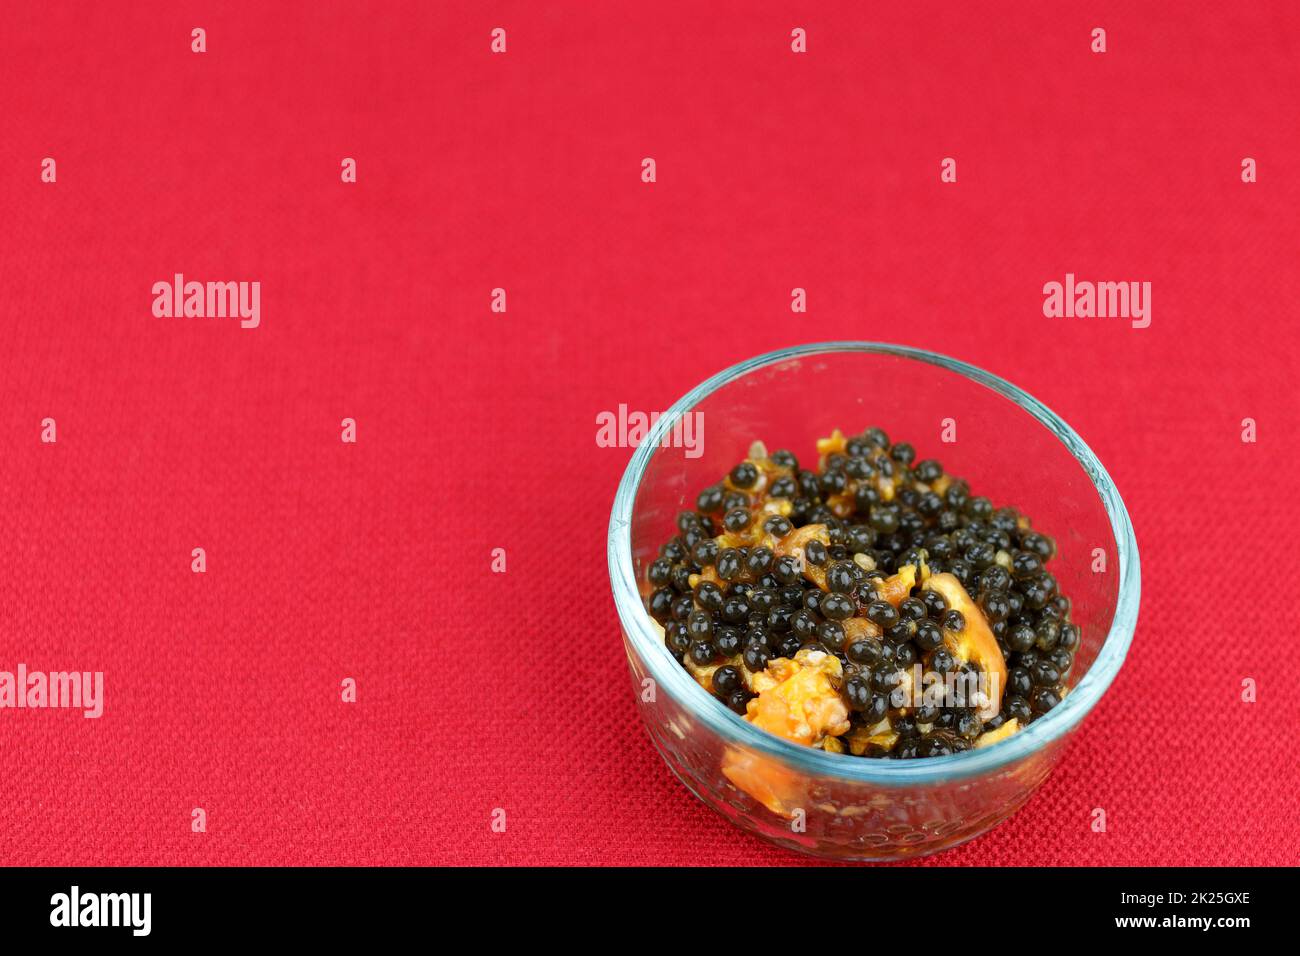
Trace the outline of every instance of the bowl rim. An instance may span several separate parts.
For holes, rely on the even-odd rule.
[[[1131,521],[1118,489],[1096,456],[1075,431],[1042,402],[998,376],[957,359],[913,347],[879,342],[832,341],[795,346],[765,353],[727,368],[694,387],[662,414],[633,453],[616,492],[610,520],[607,553],[612,589],[621,625],[658,688],[668,691],[685,710],[720,736],[746,748],[778,759],[806,773],[880,785],[916,784],[986,774],[1040,751],[1076,727],[1109,687],[1125,659],[1136,627],[1140,593],[1140,561]],[[790,742],[757,728],[717,701],[672,658],[653,626],[637,585],[631,552],[631,518],[636,495],[652,454],[677,420],[717,390],[763,367],[837,351],[877,354],[938,366],[989,388],[1026,411],[1064,444],[1095,486],[1106,511],[1118,551],[1119,585],[1110,629],[1094,663],[1058,706],[1003,742],[957,754],[911,761],[855,759]]]

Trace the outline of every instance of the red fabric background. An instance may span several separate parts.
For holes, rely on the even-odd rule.
[[[1296,863],[1298,855],[1295,522],[1300,20],[1295,4],[939,4],[134,3],[5,5],[0,43],[0,667],[104,670],[107,712],[98,722],[64,711],[0,711],[0,862],[15,864],[482,863],[787,863],[801,860],[735,831],[677,785],[650,746],[635,712],[604,563],[608,507],[630,452],[595,447],[595,413],[608,408],[662,409],[705,376],[754,353],[833,337],[892,340],[940,350],[993,370],[1040,397],[1075,426],[1111,470],[1133,515],[1144,564],[1141,621],[1127,664],[1055,775],[1023,812],[991,834],[929,864]],[[190,278],[262,281],[262,326],[151,317],[151,284],[180,270]],[[1041,285],[1065,274],[1153,282],[1153,324],[1043,318]],[[508,54],[489,55],[489,30],[508,29]],[[359,703],[339,703],[339,680],[357,678]],[[1258,704],[1237,701],[1244,676],[1259,680]],[[958,184],[939,183],[943,156],[958,159]],[[809,53],[789,52],[792,27],[808,29]],[[341,418],[358,419],[358,444],[339,442]],[[339,182],[343,156],[358,159],[359,183]],[[808,288],[808,314],[789,311],[793,286]],[[489,573],[491,548],[507,548],[508,573]],[[1108,53],[1088,51],[1093,26],[1108,29]],[[494,286],[508,289],[508,314],[488,311]],[[643,156],[658,160],[658,183],[639,182]],[[38,441],[43,417],[57,419],[58,444]],[[190,832],[190,808],[207,809],[208,833]],[[1243,156],[1258,159],[1259,182],[1240,182]],[[192,27],[207,29],[208,53],[190,53]],[[39,182],[44,156],[57,158],[58,183]],[[507,808],[508,832],[490,832],[491,808]],[[1090,832],[1092,807],[1107,809],[1109,832]],[[1239,441],[1246,416],[1258,419],[1258,444]],[[189,571],[195,546],[207,549],[207,574]]]

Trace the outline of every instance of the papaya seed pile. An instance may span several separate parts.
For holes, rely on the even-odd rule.
[[[847,439],[838,429],[817,443],[817,469],[803,469],[793,452],[768,452],[761,442],[718,483],[705,489],[647,568],[647,611],[662,626],[666,648],[707,691],[758,727],[800,744],[851,756],[906,759],[946,755],[999,742],[1059,705],[1082,637],[1048,564],[1056,545],[1012,507],[996,508],[932,459],[917,461],[915,448],[874,427]]]

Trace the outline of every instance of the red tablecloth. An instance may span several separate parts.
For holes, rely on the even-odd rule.
[[[1013,380],[1070,420],[1110,469],[1133,515],[1144,564],[1141,620],[1127,664],[1053,778],[1009,824],[931,864],[1294,863],[1297,859],[1296,495],[1300,16],[1294,4],[915,4],[249,3],[9,4],[0,37],[0,668],[104,671],[106,711],[97,721],[63,710],[0,710],[0,862],[49,864],[450,863],[786,863],[800,860],[739,833],[687,794],[653,752],[634,709],[604,562],[608,508],[630,452],[596,447],[594,415],[609,408],[663,409],[697,381],[737,360],[791,343],[842,338],[899,341],[956,355]],[[1065,276],[1152,282],[1152,322],[1044,318],[1042,285]],[[152,286],[179,273],[190,279],[261,282],[261,321],[154,317]],[[1242,678],[1258,680],[1258,702],[1239,701]],[[793,287],[807,288],[808,313],[791,313]],[[489,52],[493,27],[507,29],[507,53]],[[939,181],[943,157],[957,160],[957,183]],[[1090,831],[1094,807],[1107,809],[1108,833]],[[357,703],[339,701],[344,677],[357,680]],[[791,52],[793,28],[807,29],[807,54]],[[357,160],[357,183],[341,182],[343,158]],[[656,159],[657,182],[641,182],[642,158]],[[1257,420],[1258,442],[1242,443],[1243,418]],[[1256,159],[1258,182],[1242,182],[1242,158]],[[506,548],[507,573],[490,572],[495,547]],[[1091,52],[1093,27],[1106,29],[1106,53]],[[358,442],[340,441],[340,420],[351,417]],[[191,572],[193,548],[205,548],[207,572]],[[496,287],[507,290],[507,313],[489,308]],[[206,30],[206,53],[191,52],[193,28]],[[206,810],[207,832],[192,833],[193,808]],[[496,807],[507,809],[506,833],[489,828]],[[41,442],[43,419],[55,419],[57,442]]]

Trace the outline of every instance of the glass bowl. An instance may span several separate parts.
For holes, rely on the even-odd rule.
[[[638,707],[657,750],[690,791],[733,823],[778,845],[825,858],[882,861],[933,853],[977,837],[1018,811],[1052,771],[1068,739],[1116,677],[1133,635],[1139,606],[1140,574],[1136,543],[1125,505],[1102,465],[1071,427],[1032,396],[986,371],[936,353],[879,343],[834,342],[795,347],[756,357],[719,373],[690,391],[660,417],[635,450],[615,496],[608,537],[609,569]],[[693,508],[698,492],[721,479],[758,439],[770,450],[789,448],[803,461],[815,461],[814,441],[837,428],[854,435],[873,425],[916,447],[918,459],[935,458],[996,506],[1013,505],[1057,542],[1058,555],[1047,565],[1072,603],[1071,617],[1083,634],[1062,703],[1001,743],[953,755],[909,760],[862,758],[800,746],[756,728],[706,692],[668,652],[658,626],[644,608],[645,568],[675,531],[676,514]],[[683,430],[688,414],[696,432]]]

